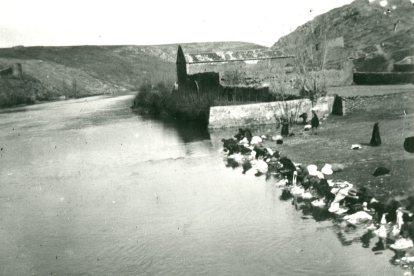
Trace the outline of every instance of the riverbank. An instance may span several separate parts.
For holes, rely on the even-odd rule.
[[[410,136],[414,136],[414,93],[402,93],[397,94],[367,97],[361,97],[345,98],[347,113],[344,117],[331,115],[326,120],[322,121],[318,131],[318,135],[314,135],[309,131],[304,131],[303,125],[294,125],[290,127],[290,131],[294,136],[285,138],[283,145],[276,145],[275,141],[263,140],[263,146],[279,151],[296,163],[311,164],[317,165],[320,170],[325,164],[340,163],[345,165],[347,169],[329,176],[334,180],[345,180],[354,184],[357,188],[366,187],[375,198],[384,201],[392,198],[414,193],[414,169],[414,155],[405,151],[403,147],[404,139]],[[369,144],[375,122],[379,123],[380,132],[382,143],[380,147],[371,147]],[[280,134],[280,128],[278,133],[264,127],[251,128],[253,135],[264,135],[271,136]],[[391,170],[389,176],[374,177],[373,172],[378,167],[385,167]],[[350,149],[353,144],[360,144],[362,149],[356,150]]]
[[[363,248],[369,248],[376,255],[394,252],[394,256],[382,259],[387,263],[412,271],[414,255],[412,244],[414,239],[413,224],[408,221],[401,225],[396,222],[397,208],[401,206],[405,212],[412,212],[412,202],[409,198],[414,196],[414,154],[405,151],[403,145],[406,137],[414,136],[414,92],[368,97],[349,97],[344,99],[349,112],[344,116],[330,115],[326,120],[322,120],[316,136],[310,131],[305,131],[303,125],[292,125],[289,132],[295,135],[283,138],[283,144],[278,144],[271,139],[262,140],[261,145],[265,148],[269,148],[288,158],[295,163],[301,164],[305,167],[309,165],[316,165],[319,172],[327,164],[338,163],[344,165],[344,170],[323,176],[332,185],[351,184],[359,194],[356,201],[340,202],[337,206],[318,201],[323,197],[318,189],[322,184],[314,186],[306,194],[302,188],[285,186],[278,175],[271,171],[271,163],[266,164],[262,161],[246,161],[251,158],[246,154],[247,159],[240,159],[240,154],[224,158],[224,163],[229,167],[240,165],[238,171],[244,173],[246,178],[256,176],[266,183],[283,190],[280,200],[292,200],[292,209],[302,211],[304,219],[312,218],[317,221],[331,221],[341,243],[345,246],[360,242]],[[267,125],[251,129],[253,136],[273,137],[280,134],[281,129],[276,130]],[[382,143],[379,147],[374,147],[370,145],[373,128],[378,121]],[[377,176],[373,174],[379,166],[389,169],[389,173]],[[213,131],[214,141],[220,136],[226,139],[232,137],[224,136],[224,130]],[[334,193],[330,186],[328,194],[337,199],[339,194]],[[361,200],[368,202],[368,208],[363,208]],[[361,149],[350,149],[355,144],[359,144]],[[378,205],[372,204],[372,198],[378,201]],[[377,241],[371,248],[372,238]],[[388,214],[383,216],[383,212]]]

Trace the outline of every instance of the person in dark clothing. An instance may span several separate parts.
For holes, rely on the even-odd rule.
[[[285,157],[283,157],[279,159],[279,162],[284,166],[278,171],[284,176],[286,176],[287,180],[291,182],[293,178],[293,174],[295,170],[296,172],[296,168],[293,162],[289,159]]]
[[[245,138],[246,138],[249,144],[250,145],[252,138],[253,137],[251,131],[249,129],[245,129],[239,128],[239,130],[237,134],[233,137],[236,138],[238,142],[239,141]]]
[[[311,119],[312,133],[318,134],[317,133],[317,129],[319,126],[319,119],[315,111],[312,110],[313,116],[312,121]]]
[[[375,123],[374,126],[372,134],[372,137],[370,143],[371,146],[379,146],[381,145],[381,141],[379,129],[379,123]]]
[[[284,122],[282,123],[281,136],[286,137],[289,135],[289,124],[288,122]]]
[[[303,119],[302,124],[306,125],[307,121],[307,117],[308,117],[307,113],[302,113],[299,117]]]
[[[223,142],[223,147],[229,149],[229,147],[233,145],[237,145],[237,141],[233,139],[229,138],[231,139],[224,139],[224,137],[221,141]]]
[[[252,140],[252,136],[253,138],[251,131],[249,129],[245,129],[245,131],[244,135],[247,140],[250,146],[250,144]]]

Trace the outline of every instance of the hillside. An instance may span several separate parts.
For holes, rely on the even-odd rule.
[[[26,78],[20,81],[16,80],[12,81],[15,93],[22,95],[28,88],[27,82],[35,81],[37,89],[39,95],[49,95],[41,99],[50,99],[62,96],[73,97],[100,94],[112,94],[121,91],[136,91],[142,83],[148,81],[153,84],[162,81],[173,83],[176,77],[175,61],[178,44],[167,44],[169,45],[127,46],[81,46],[59,47],[26,47],[0,48],[0,69],[6,68],[15,63],[21,63]],[[182,44],[183,50],[190,53],[197,52],[267,48],[256,44],[240,42],[208,42],[206,43],[192,43]],[[32,102],[40,97],[28,91],[28,98],[25,102]],[[0,99],[0,107],[5,105],[5,85],[0,92],[4,94]]]
[[[369,72],[392,71],[393,63],[402,59],[407,56],[414,55],[414,4],[409,0],[389,0],[386,6],[382,7],[379,0],[356,0],[350,4],[330,11],[317,17],[303,25],[290,34],[279,39],[272,47],[288,52],[294,44],[297,49],[309,46],[324,52],[317,56],[321,59],[325,58],[326,69],[341,69],[346,61],[351,60],[357,72]]]

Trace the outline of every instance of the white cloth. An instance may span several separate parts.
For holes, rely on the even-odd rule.
[[[398,229],[401,230],[402,225],[404,224],[403,217],[403,213],[401,209],[399,209],[401,208],[397,209],[397,219],[396,221]]]
[[[262,138],[261,138],[258,136],[253,136],[250,144],[257,144],[262,142]]]
[[[402,238],[398,240],[393,244],[389,246],[396,250],[404,250],[413,247],[413,243],[411,239],[407,238],[408,239]]]
[[[326,175],[330,175],[333,174],[332,167],[333,166],[329,164],[325,164],[325,165],[321,170],[322,173]]]
[[[347,184],[331,189],[331,193],[335,194],[335,198],[332,202],[330,208],[327,210],[330,212],[337,212],[339,209],[339,202],[345,198],[348,194],[349,188],[350,190],[353,186],[353,185],[346,182]]]
[[[307,169],[309,173],[309,175],[314,176],[316,176],[317,168],[317,166],[315,165],[309,165],[308,164]]]
[[[358,211],[360,212],[354,213],[355,214],[345,216],[344,219],[348,221],[348,222],[352,224],[356,224],[360,222],[363,222],[368,220],[372,220],[372,216],[363,211]]]

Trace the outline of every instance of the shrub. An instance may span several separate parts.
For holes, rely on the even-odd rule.
[[[0,107],[9,107],[22,104],[34,104],[37,100],[41,100],[44,98],[49,98],[52,92],[45,87],[36,79],[27,75],[23,74],[21,78],[17,79],[13,78],[5,79],[0,79]]]
[[[312,86],[309,87],[306,83],[301,84],[299,92],[300,97],[303,98],[307,98],[311,100],[313,104],[319,97],[321,97],[326,96],[327,92],[326,87],[323,85],[318,85],[317,81],[316,83],[315,81]]]
[[[198,121],[204,123],[208,123],[210,107],[214,104],[215,100],[220,99],[220,92],[213,90],[197,94],[192,91],[186,90],[182,90],[178,93],[172,93],[169,88],[174,86],[161,81],[155,85],[151,85],[151,83],[147,82],[141,85],[134,101],[134,107],[145,110],[145,112],[154,115],[159,115],[165,113],[173,117],[191,121]]]

